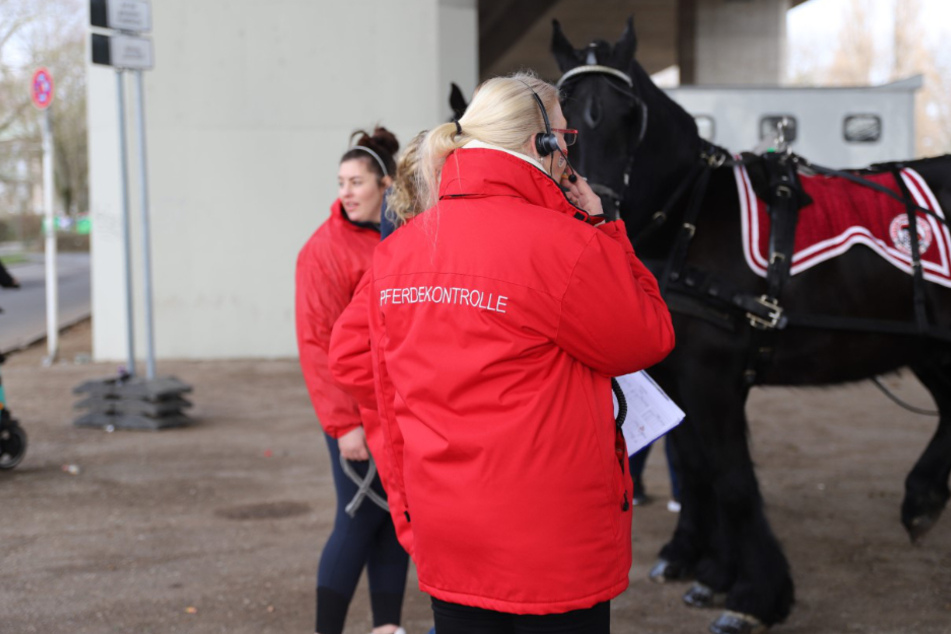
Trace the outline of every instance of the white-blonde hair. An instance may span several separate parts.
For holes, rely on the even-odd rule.
[[[420,168],[423,191],[427,193],[426,207],[434,205],[438,199],[439,179],[447,156],[473,139],[512,151],[532,155],[531,143],[534,134],[545,131],[544,119],[532,92],[538,95],[549,115],[559,103],[558,88],[529,72],[520,72],[509,76],[492,78],[482,83],[476,90],[464,114],[458,121],[461,133],[457,133],[456,122],[449,122],[433,128],[422,142]]]
[[[427,134],[425,130],[416,135],[404,149],[397,160],[393,186],[387,198],[387,206],[386,215],[396,228],[425,209],[425,196],[422,192],[419,172],[420,160],[420,147]]]

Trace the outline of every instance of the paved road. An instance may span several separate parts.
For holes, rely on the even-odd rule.
[[[0,351],[8,351],[25,346],[46,336],[46,293],[44,256],[40,254],[29,254],[29,261],[12,265],[7,268],[12,275],[18,279],[21,285],[21,289],[0,289],[0,306],[4,311],[0,318]],[[62,328],[90,315],[90,259],[87,253],[60,253],[57,259],[59,287],[59,323]]]

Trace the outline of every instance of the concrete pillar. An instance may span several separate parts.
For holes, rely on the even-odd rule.
[[[447,119],[450,77],[470,95],[477,81],[477,13],[475,0],[370,0],[346,3],[305,0],[164,0],[152,3],[156,68],[147,72],[145,88],[150,179],[156,346],[158,359],[296,356],[294,325],[294,270],[297,251],[326,216],[336,194],[336,167],[353,130],[383,123],[405,143],[417,132]],[[93,217],[92,270],[94,356],[99,360],[122,360],[126,353],[123,296],[114,70],[90,66],[88,77],[91,212]],[[135,293],[142,293],[138,227],[132,227]],[[143,350],[142,296],[135,300],[137,351]],[[130,200],[138,200],[134,181]]]
[[[679,56],[682,84],[711,85],[776,85],[780,83],[785,67],[786,45],[786,14],[791,5],[791,0],[678,0],[680,32]]]

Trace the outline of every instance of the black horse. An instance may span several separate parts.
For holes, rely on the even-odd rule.
[[[671,434],[682,482],[682,509],[673,538],[664,546],[651,576],[656,580],[697,579],[683,599],[693,606],[724,605],[726,610],[710,626],[716,634],[747,634],[763,630],[787,618],[794,602],[794,587],[786,558],[767,520],[749,449],[745,405],[751,385],[825,385],[860,380],[908,366],[931,393],[941,414],[937,431],[906,480],[900,519],[914,541],[920,539],[935,523],[951,495],[948,485],[951,463],[951,290],[929,283],[919,283],[861,245],[795,276],[782,275],[778,284],[752,273],[742,256],[739,199],[729,153],[702,140],[692,117],[659,89],[635,59],[636,40],[631,21],[615,46],[599,41],[576,51],[555,21],[551,48],[563,74],[560,82],[565,116],[581,133],[570,160],[597,188],[607,209],[617,209],[641,258],[655,267],[672,311],[677,339],[676,351],[650,373],[687,413],[686,422]],[[944,209],[951,209],[951,156],[906,163],[925,178]],[[768,194],[771,179],[785,179],[787,201],[777,200],[792,210],[808,207],[809,200],[797,191],[794,154],[772,157],[780,169],[757,180],[757,187]],[[887,170],[883,166],[862,172],[867,175]],[[783,274],[781,257],[774,266]]]

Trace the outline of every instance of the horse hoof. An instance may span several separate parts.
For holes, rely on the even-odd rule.
[[[931,529],[934,526],[935,522],[934,518],[927,516],[922,516],[914,519],[907,528],[910,540],[914,544],[918,544]]]
[[[932,491],[912,497],[907,494],[902,506],[901,513],[902,522],[913,544],[918,544],[929,532],[935,525],[941,516],[948,501],[948,496],[941,492]]]
[[[714,634],[762,634],[769,629],[758,619],[750,615],[729,611],[724,611],[716,620],[711,623],[709,630]]]
[[[692,578],[694,574],[693,569],[681,563],[674,562],[661,558],[654,565],[649,574],[649,578],[656,583],[665,583],[668,581],[684,581]]]
[[[941,513],[923,515],[916,517],[905,527],[913,544],[918,544],[924,537],[935,525]]]
[[[671,566],[670,562],[664,559],[659,559],[652,568],[649,573],[649,579],[657,583],[664,583],[669,580],[666,573]]]
[[[692,573],[686,566],[661,558],[654,565],[649,574],[649,579],[657,583],[665,583],[668,581],[680,581],[688,579],[692,577]]]
[[[689,606],[699,608],[708,608],[721,607],[725,604],[727,593],[718,593],[708,586],[699,582],[695,582],[683,596],[683,601]]]

